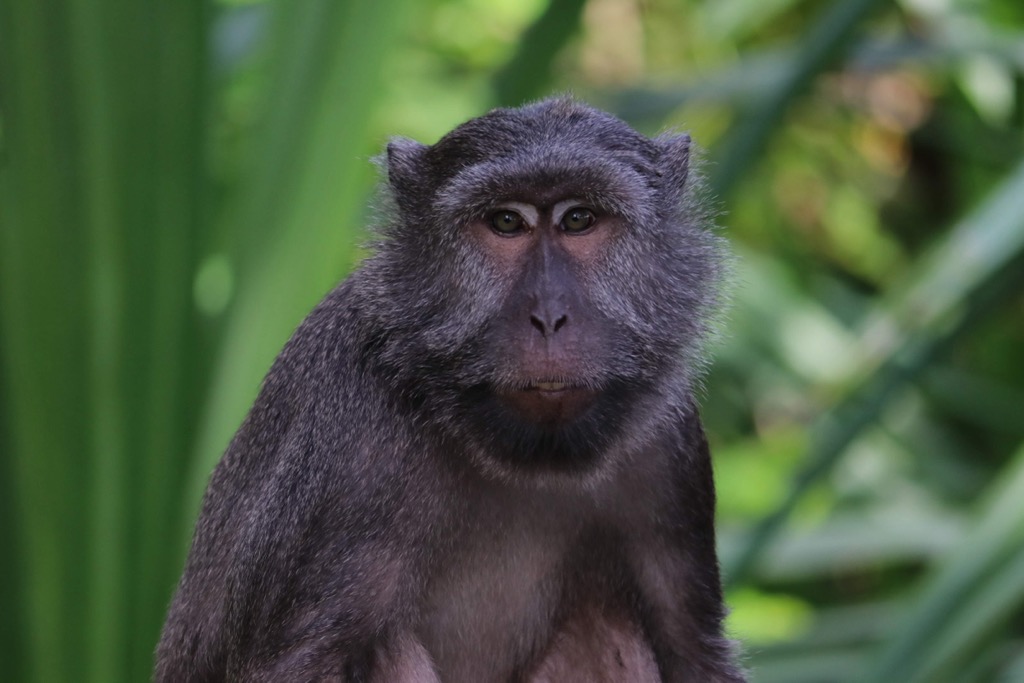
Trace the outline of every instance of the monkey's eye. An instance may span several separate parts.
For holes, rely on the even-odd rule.
[[[567,232],[574,233],[583,232],[593,225],[595,218],[593,212],[588,209],[582,207],[579,207],[568,210],[564,215],[561,222],[562,229]]]
[[[500,210],[491,215],[490,219],[490,223],[494,230],[501,234],[508,235],[515,234],[523,230],[524,222],[522,216],[515,212],[510,210]]]

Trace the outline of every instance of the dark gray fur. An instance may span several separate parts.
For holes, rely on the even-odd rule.
[[[684,134],[648,139],[611,116],[563,98],[490,113],[457,128],[432,147],[397,139],[389,145],[386,165],[391,201],[374,254],[307,317],[275,362],[252,409],[211,478],[187,563],[158,647],[155,679],[160,682],[283,681],[454,681],[654,680],[725,683],[745,680],[722,633],[723,605],[714,539],[714,493],[708,449],[692,395],[708,321],[716,306],[721,255],[689,174],[690,142]],[[593,408],[570,426],[549,431],[510,417],[493,400],[494,388],[521,388],[528,320],[513,313],[536,303],[537,289],[482,258],[468,228],[502,199],[572,196],[621,222],[614,239],[596,262],[567,269],[574,309],[561,366],[576,384],[599,393]]]

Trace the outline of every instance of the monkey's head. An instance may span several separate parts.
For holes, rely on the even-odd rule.
[[[394,210],[381,229],[381,242],[357,279],[374,332],[368,347],[394,388],[451,436],[507,469],[579,471],[597,464],[636,415],[688,383],[695,373],[699,347],[717,288],[720,252],[691,186],[689,136],[669,134],[650,140],[614,117],[564,97],[514,109],[499,109],[461,125],[430,147],[400,138],[387,145],[386,171]]]

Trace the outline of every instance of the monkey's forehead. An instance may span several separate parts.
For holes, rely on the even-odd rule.
[[[459,169],[437,192],[437,206],[453,214],[485,211],[502,201],[526,201],[535,205],[548,205],[570,197],[579,199],[604,212],[630,217],[646,214],[657,201],[659,174],[652,169],[606,154],[596,154],[589,149],[559,145],[523,150],[517,154],[488,159]]]

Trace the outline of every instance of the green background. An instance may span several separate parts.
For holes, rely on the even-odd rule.
[[[705,171],[720,203],[719,221],[735,252],[730,314],[722,320],[702,399],[717,466],[721,551],[733,611],[729,622],[757,682],[1024,682],[1024,4],[1017,0],[803,0],[293,0],[281,3],[117,0],[0,0],[0,679],[43,683],[144,681],[207,477],[251,401],[274,355],[311,306],[361,258],[376,172],[370,160],[394,134],[432,142],[451,127],[492,107],[568,91],[618,114],[646,133],[686,128],[706,150]]]

